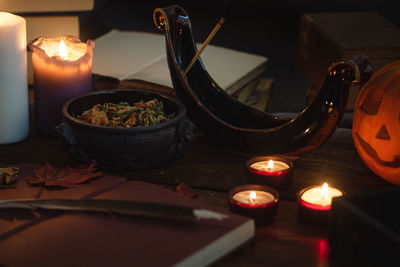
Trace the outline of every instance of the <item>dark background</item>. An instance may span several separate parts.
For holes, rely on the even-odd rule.
[[[267,71],[264,76],[274,78],[275,82],[272,100],[268,108],[269,111],[278,112],[297,112],[303,109],[305,105],[305,96],[308,85],[307,79],[300,74],[297,64],[297,51],[299,22],[301,14],[311,12],[377,12],[398,27],[400,23],[400,17],[394,1],[381,1],[373,0],[369,1],[333,0],[318,1],[314,0],[280,0],[276,1],[248,0],[227,1],[223,0],[187,1],[180,0],[170,1],[159,1],[151,0],[139,1],[117,0],[95,0],[95,6],[93,12],[80,14],[81,40],[93,39],[114,28],[122,30],[131,30],[151,32],[158,32],[153,22],[152,14],[155,8],[176,4],[182,6],[188,13],[190,17],[196,42],[203,42],[216,24],[221,15],[228,19],[214,38],[211,43],[217,45],[266,56],[269,60],[267,64]]]

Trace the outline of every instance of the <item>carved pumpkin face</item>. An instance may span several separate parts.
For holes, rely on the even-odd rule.
[[[355,146],[360,156],[365,163],[373,172],[389,182],[400,185],[400,61],[390,64],[377,71],[363,88],[356,102],[354,113],[352,134]]]

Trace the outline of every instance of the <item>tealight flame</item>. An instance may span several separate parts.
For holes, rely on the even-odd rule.
[[[272,170],[274,166],[273,160],[269,160],[267,165],[267,169],[270,170]]]
[[[62,61],[63,60],[67,60],[67,50],[65,42],[62,40],[61,39],[59,46],[59,55]]]
[[[254,191],[253,190],[250,194],[250,200],[252,201],[256,201],[256,192]]]
[[[327,183],[324,183],[321,190],[321,196],[322,200],[327,200],[328,194],[328,190],[329,188]]]

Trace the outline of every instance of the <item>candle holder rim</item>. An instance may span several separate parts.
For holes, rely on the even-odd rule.
[[[308,202],[300,198],[299,200],[298,198],[298,205],[300,205],[304,207],[304,208],[316,210],[321,211],[327,211],[331,209],[331,205],[321,205]]]
[[[232,201],[236,203],[238,201],[233,200],[233,196],[237,193],[243,191],[251,190],[255,190],[264,191],[272,194],[275,198],[271,203],[273,204],[279,202],[279,197],[280,199],[279,192],[273,188],[269,186],[264,185],[252,184],[244,184],[246,185],[242,185],[236,186],[230,190],[228,194],[229,200],[229,201],[233,202]]]
[[[68,35],[63,35],[55,37],[52,37],[40,36],[28,42],[28,45],[31,46],[38,48],[42,50],[39,45],[35,44],[36,42],[40,42],[44,40],[51,41],[67,40],[73,43],[84,43],[78,37],[71,35],[70,35],[66,34]],[[89,40],[85,43],[87,43],[90,41],[94,43],[92,40]]]
[[[284,156],[278,155],[272,155],[268,156],[259,156],[253,157],[247,160],[246,163],[247,168],[251,169],[255,169],[251,167],[252,164],[260,161],[271,160],[280,161],[285,163],[288,164],[289,168],[287,170],[283,170],[286,171],[292,168],[293,168],[294,164],[292,160],[289,158]]]
[[[46,56],[48,60],[54,63],[62,65],[75,65],[79,64],[83,61],[86,61],[91,59],[93,55],[93,50],[95,45],[94,41],[89,39],[86,41],[86,48],[85,52],[82,56],[75,60],[71,61],[60,61],[48,56],[44,50],[37,44],[34,43],[45,40],[55,41],[65,39],[63,40],[67,39],[70,41],[74,43],[85,43],[81,41],[78,37],[70,35],[61,35],[63,36],[51,37],[46,37],[40,36],[30,41],[29,41],[27,46],[29,51],[38,53],[41,55]]]
[[[117,90],[111,89],[109,90],[105,90],[97,91],[86,94],[73,98],[69,100],[63,105],[62,109],[62,113],[66,121],[71,124],[88,129],[96,131],[114,133],[123,133],[130,134],[138,132],[142,132],[151,131],[171,125],[179,123],[185,115],[186,111],[182,103],[168,95],[162,93],[151,91],[142,90],[134,89],[119,89]],[[145,127],[116,128],[95,125],[82,121],[70,114],[69,109],[70,104],[79,99],[82,98],[100,94],[114,94],[123,93],[127,93],[131,92],[133,93],[149,95],[156,95],[173,103],[177,105],[178,108],[177,113],[175,116],[167,121]]]
[[[276,197],[273,201],[266,204],[260,204],[254,207],[250,205],[244,204],[231,198],[230,201],[233,204],[243,207],[252,209],[253,207],[254,209],[261,208],[266,208],[277,204],[278,203],[278,199]]]
[[[303,202],[310,204],[314,204],[309,202],[308,202],[302,199],[301,198],[301,197],[304,193],[305,192],[313,188],[321,186],[322,185],[311,185],[313,186],[308,186],[296,192],[298,202],[302,201]],[[345,192],[342,188],[335,185],[333,186],[329,186],[336,189],[340,191],[343,194],[340,196],[335,197],[333,198],[343,197],[345,194]]]

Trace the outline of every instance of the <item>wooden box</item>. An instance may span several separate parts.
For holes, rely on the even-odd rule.
[[[342,58],[346,58],[350,59],[357,55],[365,55],[369,57],[375,71],[381,67],[393,61],[400,59],[400,29],[378,14],[377,13],[308,13],[301,16],[299,32],[298,57],[298,64],[301,72],[310,82],[310,87],[307,93],[307,100],[311,101],[315,95],[317,89],[321,83],[324,75],[327,69],[333,61]],[[350,91],[348,104],[346,110],[352,110],[360,88],[359,86],[354,86]]]

